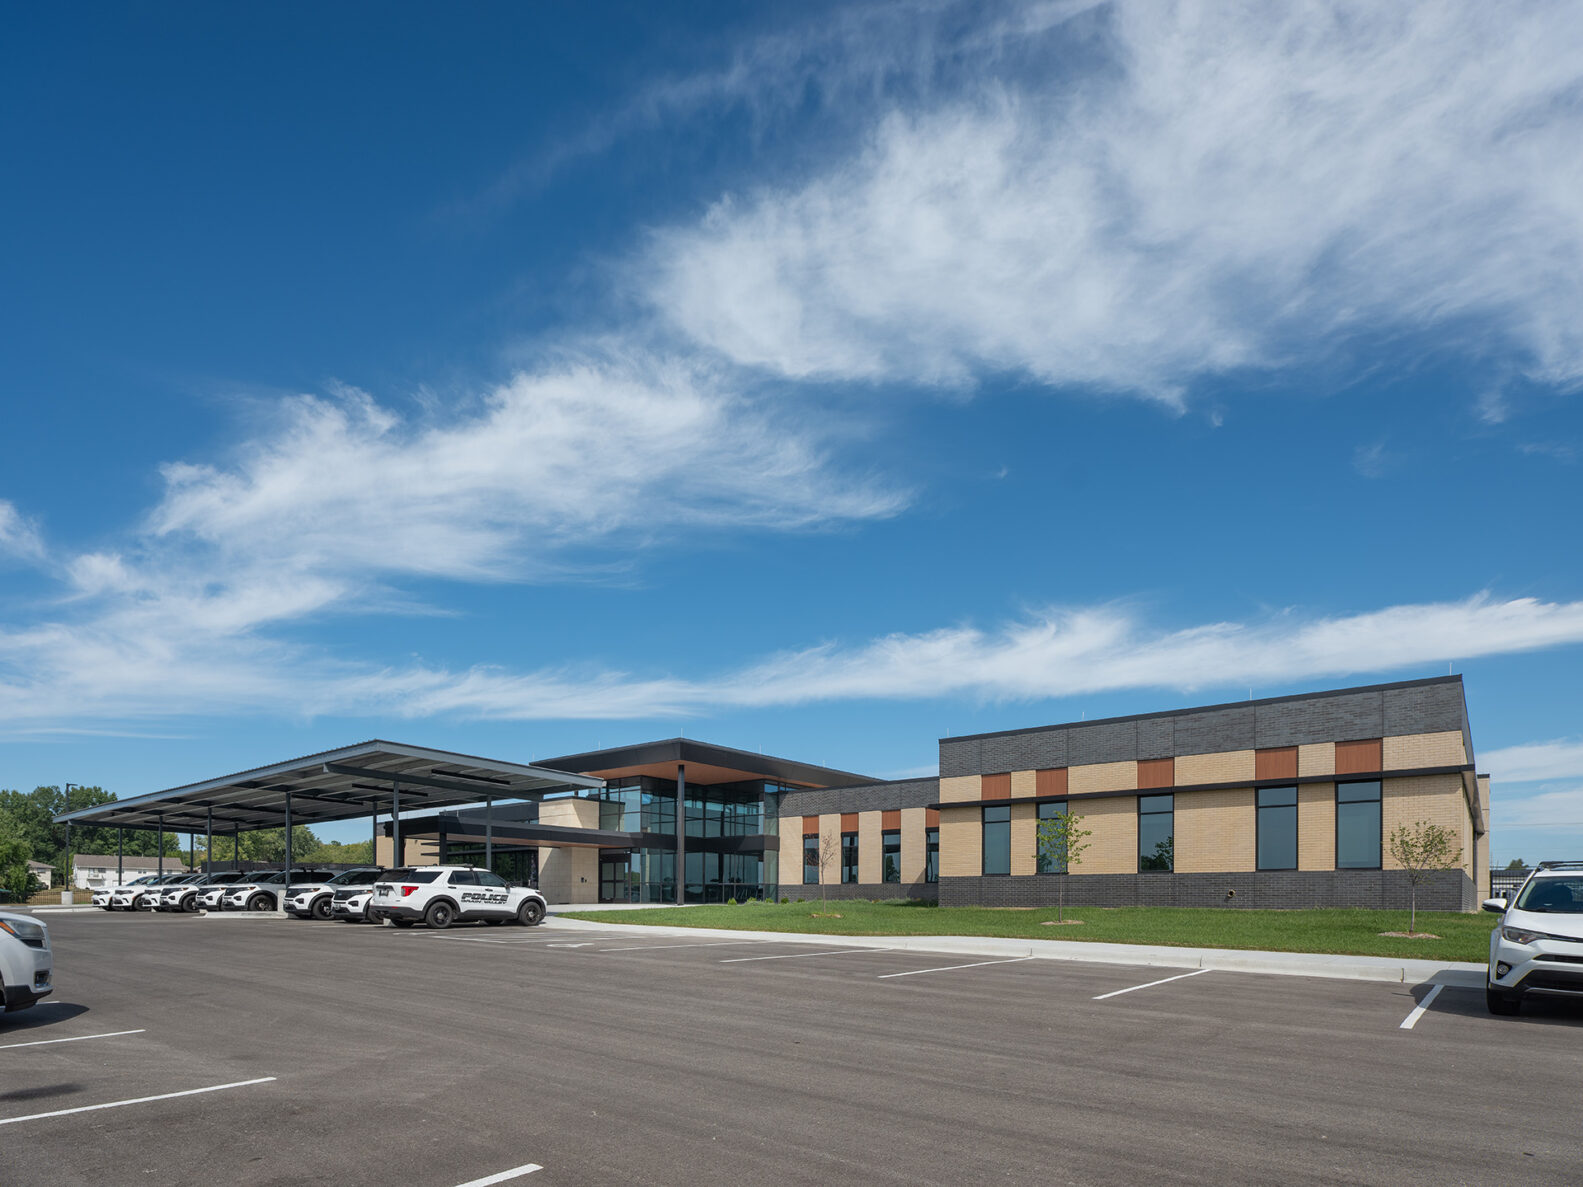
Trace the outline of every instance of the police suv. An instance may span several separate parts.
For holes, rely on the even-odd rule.
[[[136,909],[144,911],[154,911],[160,908],[165,895],[177,889],[190,887],[202,882],[205,876],[201,872],[178,875],[163,883],[148,888],[135,902]]]
[[[1498,897],[1485,900],[1482,909],[1503,915],[1501,923],[1491,934],[1487,981],[1487,1007],[1495,1015],[1516,1015],[1528,992],[1583,997],[1583,861],[1541,862],[1510,900]]]
[[[339,889],[355,887],[369,889],[382,873],[378,866],[344,871],[326,880],[292,884],[288,890],[284,910],[293,917],[326,920],[331,919],[334,896]]]
[[[288,888],[287,876],[282,870],[250,874],[246,879],[223,888],[221,907],[226,910],[271,911],[279,909],[279,902]],[[304,882],[323,883],[333,876],[332,871],[297,868],[290,871],[292,878]]]
[[[199,910],[204,896],[210,891],[230,885],[246,877],[246,873],[235,871],[221,872],[165,887],[156,908],[161,911],[195,912]]]
[[[429,928],[442,929],[459,920],[503,923],[512,920],[529,927],[542,922],[547,910],[545,899],[533,888],[511,885],[495,873],[470,866],[431,866],[394,869],[384,873],[374,886],[368,910],[373,920],[388,920],[397,927],[409,927],[422,920]]]
[[[114,900],[114,895],[135,895],[156,880],[156,875],[146,875],[130,882],[111,887],[103,887],[94,891],[91,896],[92,905],[107,911],[118,910],[118,905]]]
[[[138,909],[141,898],[150,889],[168,885],[184,875],[174,873],[149,877],[112,889],[110,896],[110,909],[133,910]]]

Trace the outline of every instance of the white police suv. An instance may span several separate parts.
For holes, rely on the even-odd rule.
[[[161,908],[165,896],[177,890],[195,886],[205,878],[201,872],[179,875],[169,881],[149,888],[136,901],[135,905],[138,910],[154,911]]]
[[[135,910],[139,908],[142,896],[152,889],[165,887],[184,875],[176,873],[161,875],[157,875],[115,888],[110,894],[110,905],[112,909],[125,910]]]
[[[331,919],[334,894],[342,888],[360,887],[368,890],[382,873],[378,866],[344,871],[322,881],[295,883],[288,889],[284,910],[293,917],[326,920]]]
[[[1541,862],[1510,900],[1498,897],[1485,900],[1482,909],[1503,915],[1500,924],[1491,935],[1487,985],[1487,1004],[1491,1014],[1514,1015],[1519,1012],[1523,998],[1530,993],[1583,996],[1583,861]]]
[[[373,918],[370,910],[373,894],[373,885],[342,887],[334,892],[331,911],[332,918],[342,922],[378,923]],[[380,875],[384,876],[384,871],[380,871]]]
[[[509,884],[497,874],[470,866],[432,866],[394,869],[386,872],[375,884],[368,912],[374,920],[388,920],[397,927],[409,927],[420,921],[430,928],[445,928],[457,921],[479,921],[501,923],[513,920],[528,927],[542,922],[547,910],[544,898],[534,889]]]
[[[223,871],[209,876],[202,876],[162,888],[163,892],[160,898],[157,909],[161,911],[195,912],[199,910],[206,895],[217,888],[221,889],[247,877],[246,873],[235,871]]]
[[[122,905],[115,902],[115,895],[134,896],[156,880],[156,875],[146,875],[130,882],[111,887],[103,887],[94,891],[91,896],[92,905],[107,911],[122,909]]]
[[[27,916],[0,912],[0,1013],[26,1009],[52,992],[52,957],[46,925]]]
[[[221,906],[226,910],[271,911],[279,909],[279,903],[288,887],[287,875],[280,870],[249,874],[248,878],[224,888]],[[290,871],[292,882],[323,883],[333,876],[332,871],[297,868]]]

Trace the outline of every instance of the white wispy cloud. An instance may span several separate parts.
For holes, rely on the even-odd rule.
[[[1516,798],[1506,799],[1497,794],[1492,801],[1492,827],[1496,829],[1583,829],[1583,785]]]
[[[983,20],[956,5],[897,50],[853,32],[839,63],[819,71],[782,49],[776,57],[839,89],[871,123],[861,143],[807,176],[723,196],[701,222],[656,231],[642,282],[652,303],[680,334],[739,363],[795,377],[966,384],[985,371],[1021,373],[1049,383],[1136,391],[1174,402],[1193,378],[1234,368],[1271,366],[1329,351],[1350,337],[1454,328],[1461,349],[1503,352],[1532,378],[1569,388],[1583,380],[1583,104],[1583,8],[1568,3],[1391,5],[1323,0],[1278,5],[1146,1],[999,9]],[[896,63],[905,54],[924,61],[899,97]],[[771,94],[801,75],[767,70]],[[743,95],[760,85],[747,73],[731,83]]]
[[[0,499],[0,560],[8,557],[29,562],[41,559],[44,554],[44,545],[36,525],[24,518],[11,502]]]
[[[1480,767],[1492,775],[1492,779],[1503,783],[1532,782],[1583,777],[1583,739],[1557,739],[1548,741],[1511,746],[1483,752],[1479,757]]]

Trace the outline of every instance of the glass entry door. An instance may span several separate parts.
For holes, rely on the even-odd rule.
[[[630,854],[614,855],[601,854],[599,870],[599,902],[626,902],[631,900]]]

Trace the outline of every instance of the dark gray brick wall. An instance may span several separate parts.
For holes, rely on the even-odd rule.
[[[779,815],[782,819],[809,815],[922,807],[939,801],[939,781],[936,777],[915,780],[859,785],[837,788],[801,789],[784,793],[780,796]]]
[[[1321,907],[1351,907],[1407,910],[1411,888],[1404,872],[1339,870],[1209,874],[1140,874],[1034,875],[1007,877],[943,878],[939,885],[939,900],[942,906],[1042,907],[1055,905],[1063,881],[1068,906],[1163,906],[1262,909],[1297,909]],[[1460,870],[1440,873],[1419,890],[1419,907],[1424,910],[1467,911],[1477,908],[1473,881]]]
[[[940,744],[941,775],[956,776],[1295,745],[1430,732],[1462,731],[1471,752],[1460,681],[1326,694],[1090,724],[1079,723],[961,739],[943,739]]]
[[[920,882],[912,884],[885,883],[881,884],[837,884],[826,886],[781,883],[778,894],[796,903],[799,899],[812,903],[821,901],[822,897],[828,901],[859,900],[880,901],[902,899],[921,901],[935,901],[938,897],[938,884]]]

